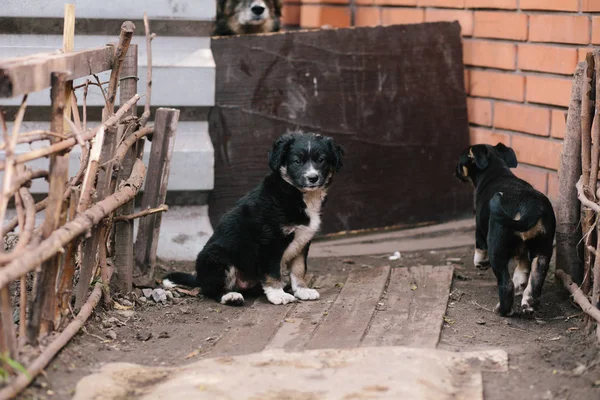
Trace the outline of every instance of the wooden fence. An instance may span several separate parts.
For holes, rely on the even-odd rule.
[[[3,178],[0,194],[0,217],[5,244],[0,248],[0,366],[6,385],[0,391],[0,398],[12,398],[32,380],[83,325],[101,298],[106,306],[113,306],[110,289],[131,292],[134,271],[142,281],[152,276],[156,253],[157,230],[160,225],[159,213],[168,209],[164,204],[171,156],[180,110],[160,108],[156,111],[154,125],[148,124],[151,114],[152,54],[148,18],[144,18],[147,52],[146,100],[143,114],[139,117],[135,106],[141,97],[137,92],[137,46],[130,43],[136,26],[130,21],[123,23],[118,44],[73,52],[74,5],[66,5],[63,52],[35,55],[0,62],[0,97],[22,96],[22,101],[15,115],[11,134],[2,111],[0,116],[5,158],[0,164]],[[20,131],[27,108],[28,93],[51,88],[51,130]],[[100,90],[105,100],[101,121],[95,127],[88,119],[86,100],[90,90]],[[142,202],[142,212],[134,213],[134,199],[142,187],[148,170],[142,161],[144,140],[152,136],[150,162]],[[47,179],[49,183],[48,197],[36,203],[28,188],[34,179]],[[79,170],[69,178],[69,154],[77,145],[82,150]],[[48,169],[32,169],[26,162],[49,158]],[[30,142],[34,150],[19,154],[15,152],[16,145]],[[8,203],[13,204],[17,214],[6,222]],[[133,221],[142,217],[134,247]],[[109,70],[111,75],[107,82],[101,82],[96,74]],[[86,77],[85,83],[74,87],[73,80]],[[21,360],[30,359],[37,356],[28,366],[22,367]],[[117,94],[120,99],[120,107],[115,111]],[[43,222],[35,222],[43,214]]]

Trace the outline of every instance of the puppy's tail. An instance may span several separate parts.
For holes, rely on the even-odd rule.
[[[164,287],[173,287],[176,285],[181,285],[189,287],[197,287],[199,286],[197,282],[196,276],[188,273],[178,272],[170,273],[164,277],[162,283]]]
[[[524,232],[532,228],[539,219],[540,215],[524,215],[517,221],[507,214],[502,205],[502,192],[496,192],[489,203],[490,213],[491,217],[500,224],[505,227],[520,232]]]

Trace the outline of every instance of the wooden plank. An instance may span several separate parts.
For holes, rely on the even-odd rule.
[[[446,309],[454,269],[450,266],[418,266],[414,267],[393,269],[387,291],[382,301],[383,305],[375,314],[369,330],[362,341],[362,346],[406,346],[435,348],[438,342]]]
[[[209,199],[209,212],[213,224],[268,172],[267,153],[276,138],[290,129],[298,128],[330,135],[346,150],[344,166],[331,185],[328,204],[323,214],[322,233],[437,220],[448,220],[471,211],[472,195],[450,176],[455,167],[457,154],[469,145],[460,26],[455,22],[432,23],[381,27],[290,32],[274,35],[250,35],[226,38],[212,38],[212,48],[216,66],[216,105],[210,114],[210,132],[215,150],[215,187]]]
[[[42,264],[40,271],[36,274],[37,282],[35,297],[31,309],[27,333],[28,342],[33,345],[37,344],[39,333],[47,333],[52,330],[54,321],[54,307],[56,299],[56,280],[62,255],[58,253]],[[51,154],[50,159],[50,186],[48,198],[48,204],[45,211],[45,218],[41,228],[42,239],[47,239],[61,224],[61,217],[64,204],[63,194],[68,177],[68,163],[69,153],[64,154]],[[51,131],[63,134],[64,130],[64,111],[67,104],[67,81],[70,77],[68,72],[51,73],[52,89],[52,116]],[[50,143],[60,142],[60,139],[53,138]]]
[[[149,2],[145,0],[131,0],[124,2],[117,0],[106,0],[99,2],[86,0],[88,1],[76,1],[78,18],[105,19],[124,19],[139,18],[143,12],[147,11],[149,18],[153,19],[204,20],[208,21],[213,20],[216,14],[216,1],[179,0],[175,2],[171,0],[162,0]],[[42,1],[36,0],[2,0],[2,17],[28,17],[51,18],[62,18],[64,0],[46,0]]]
[[[228,356],[246,354],[256,352],[263,350],[273,335],[283,322],[287,315],[296,305],[294,302],[286,305],[274,305],[268,302],[263,295],[254,301],[234,323],[232,327],[223,335],[207,355],[211,357],[218,356]]]
[[[390,273],[390,266],[356,270],[351,272],[340,293],[323,322],[317,328],[313,336],[305,347],[309,349],[322,348],[345,348],[358,346],[370,322],[376,306],[382,295]]]
[[[123,293],[130,293],[133,287],[133,276],[134,256],[133,247],[134,243],[133,226],[133,220],[120,222],[115,225],[115,255],[114,259],[116,276],[112,279],[116,288]],[[138,67],[137,63],[138,57],[138,46],[135,44],[130,44],[125,57],[121,73],[116,80],[121,81],[120,88],[120,98],[121,106],[126,101],[137,93],[137,85]],[[144,143],[144,139],[140,139],[127,153],[118,173],[117,182],[117,187],[123,181],[128,179],[132,172],[133,166],[136,161],[138,153],[143,152]],[[134,213],[135,205],[135,199],[132,199],[115,212],[115,216],[129,215]],[[137,115],[136,105],[124,116]],[[132,134],[134,130],[125,131],[125,137]],[[129,79],[122,79],[129,76]]]
[[[41,90],[51,86],[50,76],[53,71],[71,71],[70,80],[102,72],[111,68],[114,57],[114,50],[112,46],[105,46],[100,48],[76,52],[39,54],[0,62],[0,97],[11,97]]]
[[[303,302],[297,305],[288,315],[285,322],[280,327],[267,345],[265,349],[283,349],[287,351],[300,351],[305,347],[316,329],[318,325],[329,312],[334,302],[341,290],[348,276],[341,271],[337,271],[322,276],[318,276],[312,287],[318,290],[320,294],[320,299],[315,302]]]
[[[165,203],[166,199],[169,176],[180,111],[176,109],[159,108],[156,112],[155,121],[155,126],[151,148],[147,175],[141,205],[141,210],[158,207]],[[140,218],[134,250],[136,266],[141,274],[150,279],[154,276],[154,272],[162,217],[162,213],[157,213]]]

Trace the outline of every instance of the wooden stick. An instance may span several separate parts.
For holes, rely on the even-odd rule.
[[[20,164],[40,158],[46,157],[52,154],[67,151],[77,144],[77,140],[73,137],[72,137],[54,144],[50,146],[32,151],[15,157],[15,163]],[[137,93],[119,109],[116,113],[100,126],[90,131],[83,134],[82,138],[87,141],[92,139],[102,127],[106,128],[114,125],[139,101],[140,97]],[[5,169],[5,162],[0,160],[0,171]]]
[[[133,34],[135,30],[135,25],[130,21],[125,21],[122,25],[118,44],[115,51],[115,59],[113,64],[109,81],[109,85],[107,99],[107,107],[109,114],[113,113],[119,78],[121,75],[121,70],[123,66],[123,62],[128,51]]]
[[[35,219],[36,213],[34,200],[27,188],[21,188],[19,191],[19,196],[25,209],[25,221],[24,228],[19,237],[19,243],[24,242],[28,244],[35,228]],[[26,312],[27,308],[27,298],[26,275],[20,277],[20,311],[19,334],[19,348],[22,348],[26,343],[26,336],[27,316]],[[14,250],[19,252],[19,249]]]
[[[179,116],[179,110],[163,108],[159,108],[156,113],[155,126],[148,169],[148,174],[142,199],[141,209],[154,208],[165,202],[166,198],[171,159],[174,146]],[[145,281],[154,274],[160,226],[162,218],[162,214],[153,214],[143,218],[139,222],[135,246],[136,276],[140,276]]]
[[[129,151],[137,141],[147,135],[153,134],[154,130],[153,126],[142,128],[135,132],[127,136],[121,143],[118,147],[115,154],[115,167],[121,169],[121,164]]]
[[[15,157],[14,153],[16,145],[18,133],[24,114],[27,103],[27,95],[25,95],[22,101],[15,120],[11,137],[9,139],[3,114],[0,114],[2,119],[3,136],[8,144],[6,151],[6,169],[4,174],[0,196],[0,221],[4,220],[5,214],[9,199],[12,196],[11,191],[13,183],[13,175],[16,170],[14,161]],[[0,321],[1,327],[0,331],[1,335],[0,350],[7,353],[13,358],[16,354],[17,348],[16,333],[12,315],[12,309],[10,295],[8,287],[0,288]],[[4,251],[4,246],[0,246],[0,254],[3,255]]]
[[[56,276],[57,276],[61,257],[56,255],[44,263],[38,274],[38,283],[28,325],[27,336],[29,344],[37,344],[39,334],[48,332],[52,329],[55,295]],[[61,155],[52,154],[50,161],[50,185],[45,217],[41,230],[43,240],[47,238],[60,226],[64,198],[63,194],[68,177],[69,153]],[[69,77],[68,73],[53,73],[51,94],[52,102],[52,112],[51,131],[62,133],[64,129],[64,111],[67,104],[67,81]]]
[[[80,330],[88,319],[99,302],[102,294],[102,287],[108,282],[96,282],[94,289],[84,305],[76,317],[43,351],[27,368],[27,374],[21,374],[0,391],[0,398],[4,399],[13,398],[30,384],[33,380],[50,362],[56,355]]]
[[[113,46],[104,46],[96,49],[64,53],[45,53],[7,60],[0,62],[0,97],[13,97],[42,90],[51,87],[50,74],[55,71],[70,71],[72,80],[99,73],[110,69],[113,64],[115,56]]]
[[[3,237],[7,235],[10,232],[18,225],[18,222],[17,217],[13,217],[2,229],[0,236]],[[47,198],[46,198],[35,204],[35,211],[36,213],[46,208],[47,202]]]
[[[129,215],[124,215],[113,218],[115,222],[124,221],[128,221],[132,220],[157,213],[167,212],[169,208],[166,204],[162,204],[155,208],[151,208]]]
[[[72,240],[66,247],[64,263],[58,280],[57,299],[54,317],[54,326],[58,328],[61,324],[63,318],[67,316],[70,310],[70,304],[73,287],[73,279],[76,267],[75,252],[77,248],[77,240]],[[68,221],[72,221],[77,214],[77,206],[79,198],[79,189],[74,188],[70,200],[68,217]]]
[[[598,113],[600,113],[600,100],[598,100],[600,95],[600,53],[595,52],[594,56],[596,79],[596,113],[594,118],[593,131],[592,167],[590,178],[590,189],[595,196],[597,186],[600,152],[600,117]],[[600,257],[596,254],[593,271],[592,303],[596,308],[600,308]],[[596,247],[600,250],[600,217],[596,213],[596,236],[597,240]],[[600,329],[597,328],[597,334],[600,335]]]
[[[151,115],[150,107],[151,105],[152,74],[152,49],[151,42],[154,36],[150,31],[149,20],[146,12],[144,12],[144,23],[146,40],[147,60],[147,81],[146,100],[143,113],[140,120],[140,126],[144,127],[149,119]]]
[[[560,196],[556,214],[557,219],[556,234],[556,264],[557,268],[563,269],[573,277],[577,282],[581,282],[583,278],[583,270],[579,255],[577,250],[581,239],[580,220],[580,204],[577,198],[576,184],[581,175],[581,93],[584,63],[579,63],[573,78],[571,97],[566,123],[565,136],[562,149],[559,180],[559,192]]]
[[[577,196],[581,203],[585,206],[589,208],[593,211],[597,213],[600,213],[600,205],[599,205],[595,203],[587,197],[584,191],[583,180],[583,178],[580,178],[576,185],[577,192]]]
[[[142,184],[145,174],[145,167],[142,161],[138,160],[135,164],[129,180],[122,183],[118,191],[97,203],[82,214],[78,215],[74,219],[55,231],[32,251],[26,253],[0,269],[0,287],[4,287],[14,280],[27,273],[32,271],[39,265],[53,256],[71,241],[88,231],[92,226],[96,225],[109,214],[127,202],[137,194]]]
[[[598,323],[600,323],[600,310],[592,305],[588,300],[587,297],[572,280],[572,278],[562,270],[556,270],[555,276],[561,280],[566,289],[570,292],[574,299],[577,304],[581,307],[583,311],[591,317]]]
[[[134,244],[133,231],[133,223],[121,223],[115,226],[115,238],[114,263],[116,274],[111,283],[115,290],[124,293],[129,293],[133,288],[132,284],[133,274],[134,255],[133,248]],[[117,183],[130,175],[132,166],[136,161],[136,155],[138,151],[143,151],[143,142],[138,140],[134,146],[130,149],[122,163],[117,178]],[[123,74],[128,77],[137,77],[138,73],[137,56],[137,45],[131,45],[123,64]],[[133,93],[137,93],[137,78],[122,80],[120,98],[127,98]],[[115,212],[116,216],[132,214],[135,208],[134,198],[120,209]],[[132,108],[130,115],[136,116],[136,111]],[[130,135],[134,132],[129,131],[125,133]]]
[[[584,78],[582,82],[581,123],[581,150],[582,182],[584,190],[589,190],[590,186],[591,162],[591,130],[594,105],[594,91],[592,85],[594,73],[594,60],[593,53],[588,52],[586,56],[586,66]],[[591,279],[591,265],[593,261],[593,255],[587,251],[587,245],[591,244],[592,236],[592,226],[593,212],[585,207],[581,209],[581,221],[582,231],[584,235],[584,266],[582,288],[586,294],[589,291]]]

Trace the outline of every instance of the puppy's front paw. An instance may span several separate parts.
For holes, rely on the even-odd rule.
[[[288,304],[292,302],[296,302],[298,300],[292,295],[287,293],[282,289],[275,289],[266,292],[267,300],[273,304],[280,305]]]
[[[221,304],[223,304],[233,306],[242,306],[244,303],[244,298],[242,294],[237,292],[229,292],[221,297]]]
[[[297,288],[295,292],[294,293],[295,297],[301,300],[317,300],[321,297],[320,296],[317,290],[314,289],[301,287],[302,288]]]
[[[502,309],[500,303],[497,303],[497,304],[494,309],[494,312],[498,314],[503,317],[511,317],[514,313],[512,309],[511,307],[511,309],[507,311]]]
[[[488,256],[487,250],[477,249],[475,250],[474,259],[474,264],[478,269],[483,270],[487,270],[490,266],[490,262]]]

